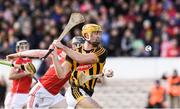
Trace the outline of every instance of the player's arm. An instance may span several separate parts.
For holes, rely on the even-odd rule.
[[[63,49],[68,56],[74,60],[81,64],[92,64],[100,62],[104,62],[106,58],[107,54],[105,49],[103,48],[98,49],[94,52],[86,54],[82,54],[76,51],[74,51],[71,49],[65,46],[64,45]]]
[[[9,75],[9,79],[12,80],[19,79],[26,76],[31,76],[31,74],[25,73],[19,73],[17,72],[21,69],[17,68],[12,68],[10,71]]]
[[[91,64],[96,63],[100,60],[98,58],[94,53],[82,54],[76,51],[75,51],[64,45],[59,41],[56,40],[52,43],[58,48],[64,49],[62,50],[71,58],[81,64]]]
[[[59,61],[56,49],[56,47],[52,54],[52,59],[55,69],[56,73],[59,79],[60,78],[65,78],[66,74],[71,70],[71,64],[69,62],[65,61],[61,64],[63,65],[59,64]]]
[[[64,45],[63,49],[68,56],[74,60],[81,64],[90,64],[97,63],[98,62],[98,58],[97,57],[94,53],[82,54],[69,48],[65,46]]]
[[[27,57],[40,58],[45,55],[48,51],[49,50],[43,50],[38,49],[34,50],[29,50],[21,52],[11,54],[7,56],[7,59],[13,59],[19,57]]]

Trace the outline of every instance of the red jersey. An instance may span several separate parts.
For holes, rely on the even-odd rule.
[[[26,76],[19,79],[13,80],[13,84],[11,90],[12,93],[29,93],[29,90],[32,82],[32,78],[28,76]],[[28,62],[32,62],[32,60],[28,58],[17,58],[14,63],[17,64],[24,64]],[[18,73],[24,73],[24,71],[19,69]]]
[[[56,72],[53,64],[51,64],[49,68],[45,74],[46,75],[42,76],[39,80],[40,82],[44,87],[45,89],[49,91],[52,95],[54,95],[58,94],[61,89],[66,82],[67,82],[70,77],[71,73],[70,72],[64,77],[66,78],[61,79],[60,80],[56,74]],[[58,50],[58,54],[60,59],[59,58],[59,62],[61,65],[64,61],[65,56],[63,56],[63,54],[61,50]]]

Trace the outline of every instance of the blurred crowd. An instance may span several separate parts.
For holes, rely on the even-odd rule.
[[[0,52],[1,56],[14,52],[15,52],[15,44],[18,40],[25,39],[29,41],[31,49],[35,49],[38,48],[43,49],[47,49],[52,42],[54,38],[58,37],[67,23],[70,15],[73,12],[81,12],[85,16],[88,23],[97,23],[103,26],[102,42],[103,46],[108,50],[108,56],[133,56],[140,57],[144,56],[165,57],[175,57],[180,56],[180,0],[0,0]],[[65,44],[72,39],[73,36],[77,35],[81,35],[80,28],[81,30],[81,25],[71,31],[63,40]],[[145,52],[143,48],[147,45],[152,45],[152,52]]]

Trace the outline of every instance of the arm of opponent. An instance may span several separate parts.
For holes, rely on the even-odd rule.
[[[58,78],[62,79],[60,78],[65,78],[66,75],[69,71],[70,73],[71,68],[71,64],[69,62],[65,61],[61,64],[63,65],[59,64],[59,61],[57,53],[57,49],[56,47],[52,54],[52,59],[56,73],[56,74],[58,77]]]
[[[15,58],[22,57],[29,57],[40,58],[45,55],[48,51],[49,50],[43,50],[37,49],[35,50],[30,50],[16,53],[10,54],[6,57],[8,60],[11,60]]]
[[[17,72],[21,69],[17,68],[12,68],[10,71],[9,75],[9,79],[12,80],[20,79],[21,78],[27,76],[33,76],[31,74],[25,73],[19,73]]]

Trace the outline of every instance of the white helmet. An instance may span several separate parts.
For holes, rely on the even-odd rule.
[[[20,49],[24,50],[28,50],[29,48],[29,43],[25,40],[21,40],[17,42],[16,45],[16,50],[19,51]]]

